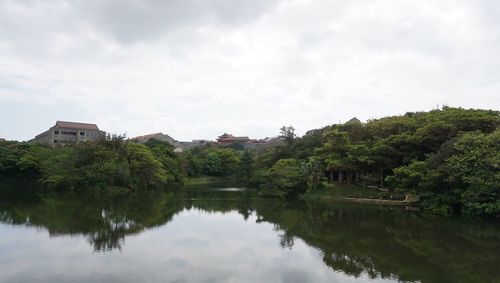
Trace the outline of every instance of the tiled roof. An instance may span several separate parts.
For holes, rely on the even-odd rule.
[[[61,121],[57,121],[56,124],[56,126],[66,128],[82,129],[91,130],[99,130],[98,126],[95,124],[83,123],[73,122]]]

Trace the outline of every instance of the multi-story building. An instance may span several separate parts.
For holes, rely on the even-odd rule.
[[[95,141],[105,137],[105,132],[100,130],[96,124],[81,123],[75,122],[57,121],[55,125],[48,130],[36,136],[32,141],[35,142],[48,144],[52,146],[59,145],[63,145],[77,143],[85,141]]]

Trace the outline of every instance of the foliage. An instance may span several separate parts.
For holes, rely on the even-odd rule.
[[[280,159],[269,169],[267,171],[265,176],[267,180],[271,185],[280,190],[290,195],[294,195],[300,192],[303,192],[303,188],[305,187],[304,176],[300,163],[294,159]]]
[[[184,162],[184,169],[187,173],[189,177],[209,176],[218,177],[240,177],[246,180],[250,179],[253,175],[254,171],[254,152],[247,150],[237,150],[232,147],[210,146],[204,147],[196,147],[189,150],[183,154]]]
[[[131,177],[131,184],[135,187],[142,187],[147,188],[151,185],[159,185],[165,183],[170,179],[163,167],[162,163],[156,159],[153,154],[145,145],[134,143],[127,143],[127,162],[129,166]]]
[[[488,134],[477,132],[472,132],[465,134],[442,145],[439,151],[423,161],[415,161],[406,166],[399,167],[394,170],[394,175],[389,180],[406,189],[415,189],[427,197],[427,204],[433,208],[447,206],[451,209],[457,210],[470,215],[500,215],[500,129]]]
[[[296,137],[295,131],[294,127],[290,125],[291,126],[282,126],[280,129],[280,137],[284,139],[287,144],[291,144],[294,140]]]
[[[291,195],[305,191],[307,187],[314,189],[320,184],[327,171],[337,170],[357,173],[362,184],[384,186],[400,194],[411,192],[419,194],[426,208],[438,211],[452,211],[472,215],[500,216],[499,191],[499,143],[500,111],[444,107],[427,112],[409,112],[403,115],[371,120],[364,123],[354,118],[343,124],[335,124],[309,131],[301,137],[297,137],[293,126],[283,126],[279,133],[285,143],[260,151],[246,150],[244,144],[222,146],[213,144],[189,149],[180,154],[174,153],[172,145],[152,139],[144,145],[134,144],[119,136],[108,137],[103,141],[53,148],[35,144],[8,142],[0,142],[0,177],[37,178],[44,186],[67,188],[103,187],[111,186],[141,189],[182,181],[184,177],[212,177],[233,178],[274,187]]]
[[[300,164],[301,166],[301,173],[304,177],[306,180],[307,187],[313,189],[311,190],[316,190],[318,187],[323,170],[321,163],[317,158],[313,157],[312,157],[307,160],[308,161],[304,161]]]
[[[166,174],[167,180],[182,183],[185,175],[182,165],[182,161],[179,157],[174,151],[175,147],[167,142],[161,141],[154,139],[149,139],[145,144],[151,151],[156,159],[161,162]]]
[[[166,145],[155,142],[145,145],[139,144],[124,140],[121,136],[110,136],[106,140],[82,143],[63,147],[49,147],[38,144],[16,143],[0,144],[0,163],[3,167],[0,171],[0,177],[37,178],[41,184],[49,188],[70,189],[124,187],[131,189],[147,189],[151,187],[160,186],[182,180],[182,173],[179,161],[171,149]]]
[[[254,166],[253,168],[254,162],[254,152],[247,150],[245,150],[242,154],[240,159],[238,171],[238,175],[242,178],[246,180],[249,180],[254,174]]]
[[[425,207],[437,211],[453,211],[465,214],[499,216],[499,152],[498,129],[500,125],[500,111],[455,108],[445,107],[427,112],[410,112],[403,115],[381,118],[362,123],[354,118],[343,124],[334,124],[320,129],[309,131],[304,136],[291,139],[283,146],[270,149],[255,157],[255,164],[258,171],[267,170],[283,159],[295,159],[306,165],[312,158],[319,163],[320,171],[339,170],[359,173],[362,183],[385,186],[400,193],[411,192],[419,194]],[[310,174],[304,178],[311,184],[313,175]],[[283,138],[286,132],[286,127],[281,129]],[[307,167],[303,165],[304,173]]]

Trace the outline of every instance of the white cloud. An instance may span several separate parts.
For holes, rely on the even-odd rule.
[[[211,138],[225,131],[256,137],[274,136],[282,124],[293,124],[302,133],[310,129],[349,119],[354,116],[365,119],[420,110],[429,110],[439,104],[499,109],[500,73],[500,23],[495,12],[500,10],[496,1],[401,1],[394,0],[367,1],[259,1],[235,2],[227,0],[195,1],[0,1],[0,116],[1,120],[16,119],[8,107],[19,107],[18,115],[51,125],[56,119],[67,120],[68,113],[82,121],[97,122],[102,129],[132,136],[162,130],[178,139]],[[12,123],[1,123],[0,136],[15,139],[28,139],[36,134],[37,129]],[[58,112],[48,105],[64,107],[71,105],[75,108]],[[38,109],[36,115],[22,109]]]

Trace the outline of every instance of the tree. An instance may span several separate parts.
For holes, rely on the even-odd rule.
[[[148,149],[145,145],[134,143],[127,143],[127,158],[132,178],[132,186],[135,188],[144,188],[148,189],[151,185],[160,185],[165,184],[168,180],[167,174],[162,165]]]
[[[145,143],[151,150],[156,159],[161,162],[166,172],[169,181],[182,182],[185,174],[182,167],[180,158],[174,151],[174,146],[166,142],[154,139],[150,139]]]
[[[246,150],[242,153],[240,160],[238,174],[242,177],[247,180],[250,179],[254,172],[254,167],[253,169],[254,161],[254,155],[252,151]]]
[[[205,169],[208,175],[217,176],[223,176],[224,174],[223,169],[222,162],[217,152],[211,152],[207,154],[205,162]]]
[[[218,155],[221,161],[222,169],[222,176],[235,176],[238,170],[238,167],[240,163],[240,154],[235,150],[231,148],[220,148],[222,149],[217,149],[216,152]]]
[[[308,185],[310,187],[314,190],[316,190],[320,181],[321,176],[323,171],[323,168],[320,161],[315,157],[311,157],[306,161],[302,162],[301,165],[302,174],[305,178]]]
[[[291,144],[294,140],[296,137],[295,130],[293,126],[289,125],[290,126],[282,126],[280,129],[280,134],[279,136],[284,139],[284,140],[287,144]]]
[[[303,192],[306,186],[300,164],[297,160],[293,159],[279,159],[267,172],[266,177],[268,181],[278,189],[284,192],[288,195],[294,195],[300,192]]]
[[[459,138],[453,146],[454,153],[450,157],[445,160],[451,182],[458,186],[463,188],[461,195],[463,206],[463,211],[467,214],[500,216],[500,129],[488,135],[481,133],[468,133]]]
[[[17,158],[15,145],[7,142],[0,142],[0,173],[16,167]]]
[[[337,127],[333,127],[328,129],[323,132],[324,144],[317,150],[317,154],[322,161],[325,165],[328,170],[335,169],[347,170],[346,169],[352,170],[352,168],[349,168],[348,158],[348,150],[350,145],[350,141],[349,137],[347,133],[339,130]]]

